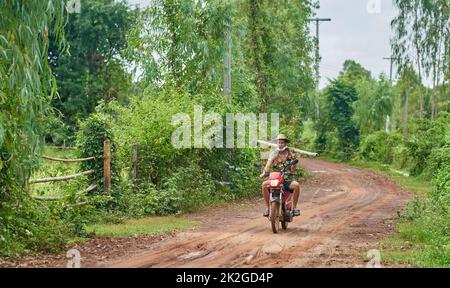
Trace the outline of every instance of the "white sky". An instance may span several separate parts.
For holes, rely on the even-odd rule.
[[[322,58],[321,67],[321,77],[320,88],[324,87],[328,82],[327,78],[335,78],[342,67],[343,62],[347,59],[352,59],[358,62],[367,69],[372,72],[372,76],[376,77],[383,72],[389,77],[390,62],[381,58],[390,56],[390,44],[389,40],[391,36],[390,25],[391,20],[396,16],[396,11],[391,0],[320,0],[320,8],[317,12],[317,16],[321,18],[332,18],[331,22],[323,22],[320,26],[320,53]],[[311,32],[315,34],[315,24],[311,23]],[[394,79],[396,70],[394,64]]]

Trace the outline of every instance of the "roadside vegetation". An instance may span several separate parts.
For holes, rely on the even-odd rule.
[[[441,113],[435,121],[423,120],[413,120],[413,129],[408,139],[399,134],[392,134],[384,132],[377,132],[366,137],[355,152],[353,157],[345,163],[383,174],[391,179],[406,190],[414,193],[413,199],[407,203],[396,224],[395,233],[390,237],[382,242],[383,249],[382,253],[383,261],[389,261],[406,264],[418,267],[450,267],[450,204],[449,200],[450,186],[450,145],[450,113]],[[322,158],[334,161],[339,161],[335,155],[328,154]]]
[[[68,243],[91,237],[119,237],[170,232],[193,227],[195,223],[177,216],[211,205],[234,201],[259,194],[260,181],[254,164],[260,161],[260,149],[174,148],[171,137],[178,126],[172,124],[173,116],[181,112],[193,119],[195,107],[202,106],[205,113],[217,113],[223,120],[227,113],[280,113],[280,132],[292,139],[292,146],[317,152],[340,162],[369,166],[381,171],[416,194],[401,215],[394,236],[385,242],[389,260],[419,266],[450,266],[450,56],[448,6],[447,1],[433,1],[433,5],[423,5],[424,1],[394,0],[399,13],[392,23],[392,48],[398,73],[391,78],[383,74],[375,76],[355,60],[346,60],[339,75],[318,92],[314,71],[316,41],[311,35],[309,18],[313,17],[318,7],[317,1],[218,1],[155,0],[147,9],[133,9],[124,1],[102,0],[81,0],[81,13],[68,13],[65,8],[66,0],[0,1],[0,257],[11,258],[33,253],[50,253],[62,251]],[[104,140],[111,149],[111,189],[104,189]],[[32,179],[69,175],[93,170],[83,176],[65,181],[29,184]],[[88,161],[69,163],[46,160],[41,156],[61,158],[95,158]],[[229,75],[232,83],[229,92],[223,82]],[[231,75],[225,63],[232,58]],[[424,78],[432,79],[432,86],[425,86]],[[74,149],[57,149],[53,146],[68,146]],[[199,137],[192,132],[192,143]]]

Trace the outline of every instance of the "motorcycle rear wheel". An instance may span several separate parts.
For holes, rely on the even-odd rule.
[[[271,203],[270,218],[271,225],[273,233],[278,233],[280,224],[280,203],[275,201]]]

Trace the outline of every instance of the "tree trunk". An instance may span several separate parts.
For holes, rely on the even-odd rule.
[[[434,86],[432,93],[431,110],[431,120],[434,120],[436,115],[436,107],[435,90],[436,89]]]
[[[223,88],[224,96],[226,97],[227,101],[231,103],[231,25],[230,25],[225,33],[225,43],[224,64],[224,79]]]
[[[388,115],[386,115],[385,131],[387,133],[391,132],[390,131],[390,116]]]
[[[403,120],[402,118],[403,126],[403,133],[404,137],[407,137],[408,135],[408,111],[409,93],[409,88],[406,92],[404,104],[403,113]]]
[[[419,103],[420,107],[419,118],[422,119],[423,117],[424,103],[423,102],[424,98],[423,94],[422,83],[421,64],[420,59],[420,54],[419,50],[417,50],[418,64],[417,63],[418,68],[419,84],[419,98],[420,96]]]
[[[259,44],[258,33],[258,17],[260,17],[260,9],[259,3],[255,0],[250,1],[249,26],[250,30],[251,43],[251,47],[253,56],[253,63],[255,71],[256,84],[256,88],[260,98],[260,112],[265,112],[266,99],[265,98],[264,84],[261,65],[262,65],[260,57],[261,48]]]

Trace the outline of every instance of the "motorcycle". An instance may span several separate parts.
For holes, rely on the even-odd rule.
[[[281,224],[282,229],[287,229],[288,223],[292,222],[293,218],[293,205],[292,201],[293,193],[284,190],[283,183],[292,166],[298,164],[298,159],[294,159],[289,162],[282,170],[281,172],[271,172],[269,175],[269,191],[270,199],[269,220],[271,223],[273,233],[278,233]]]

